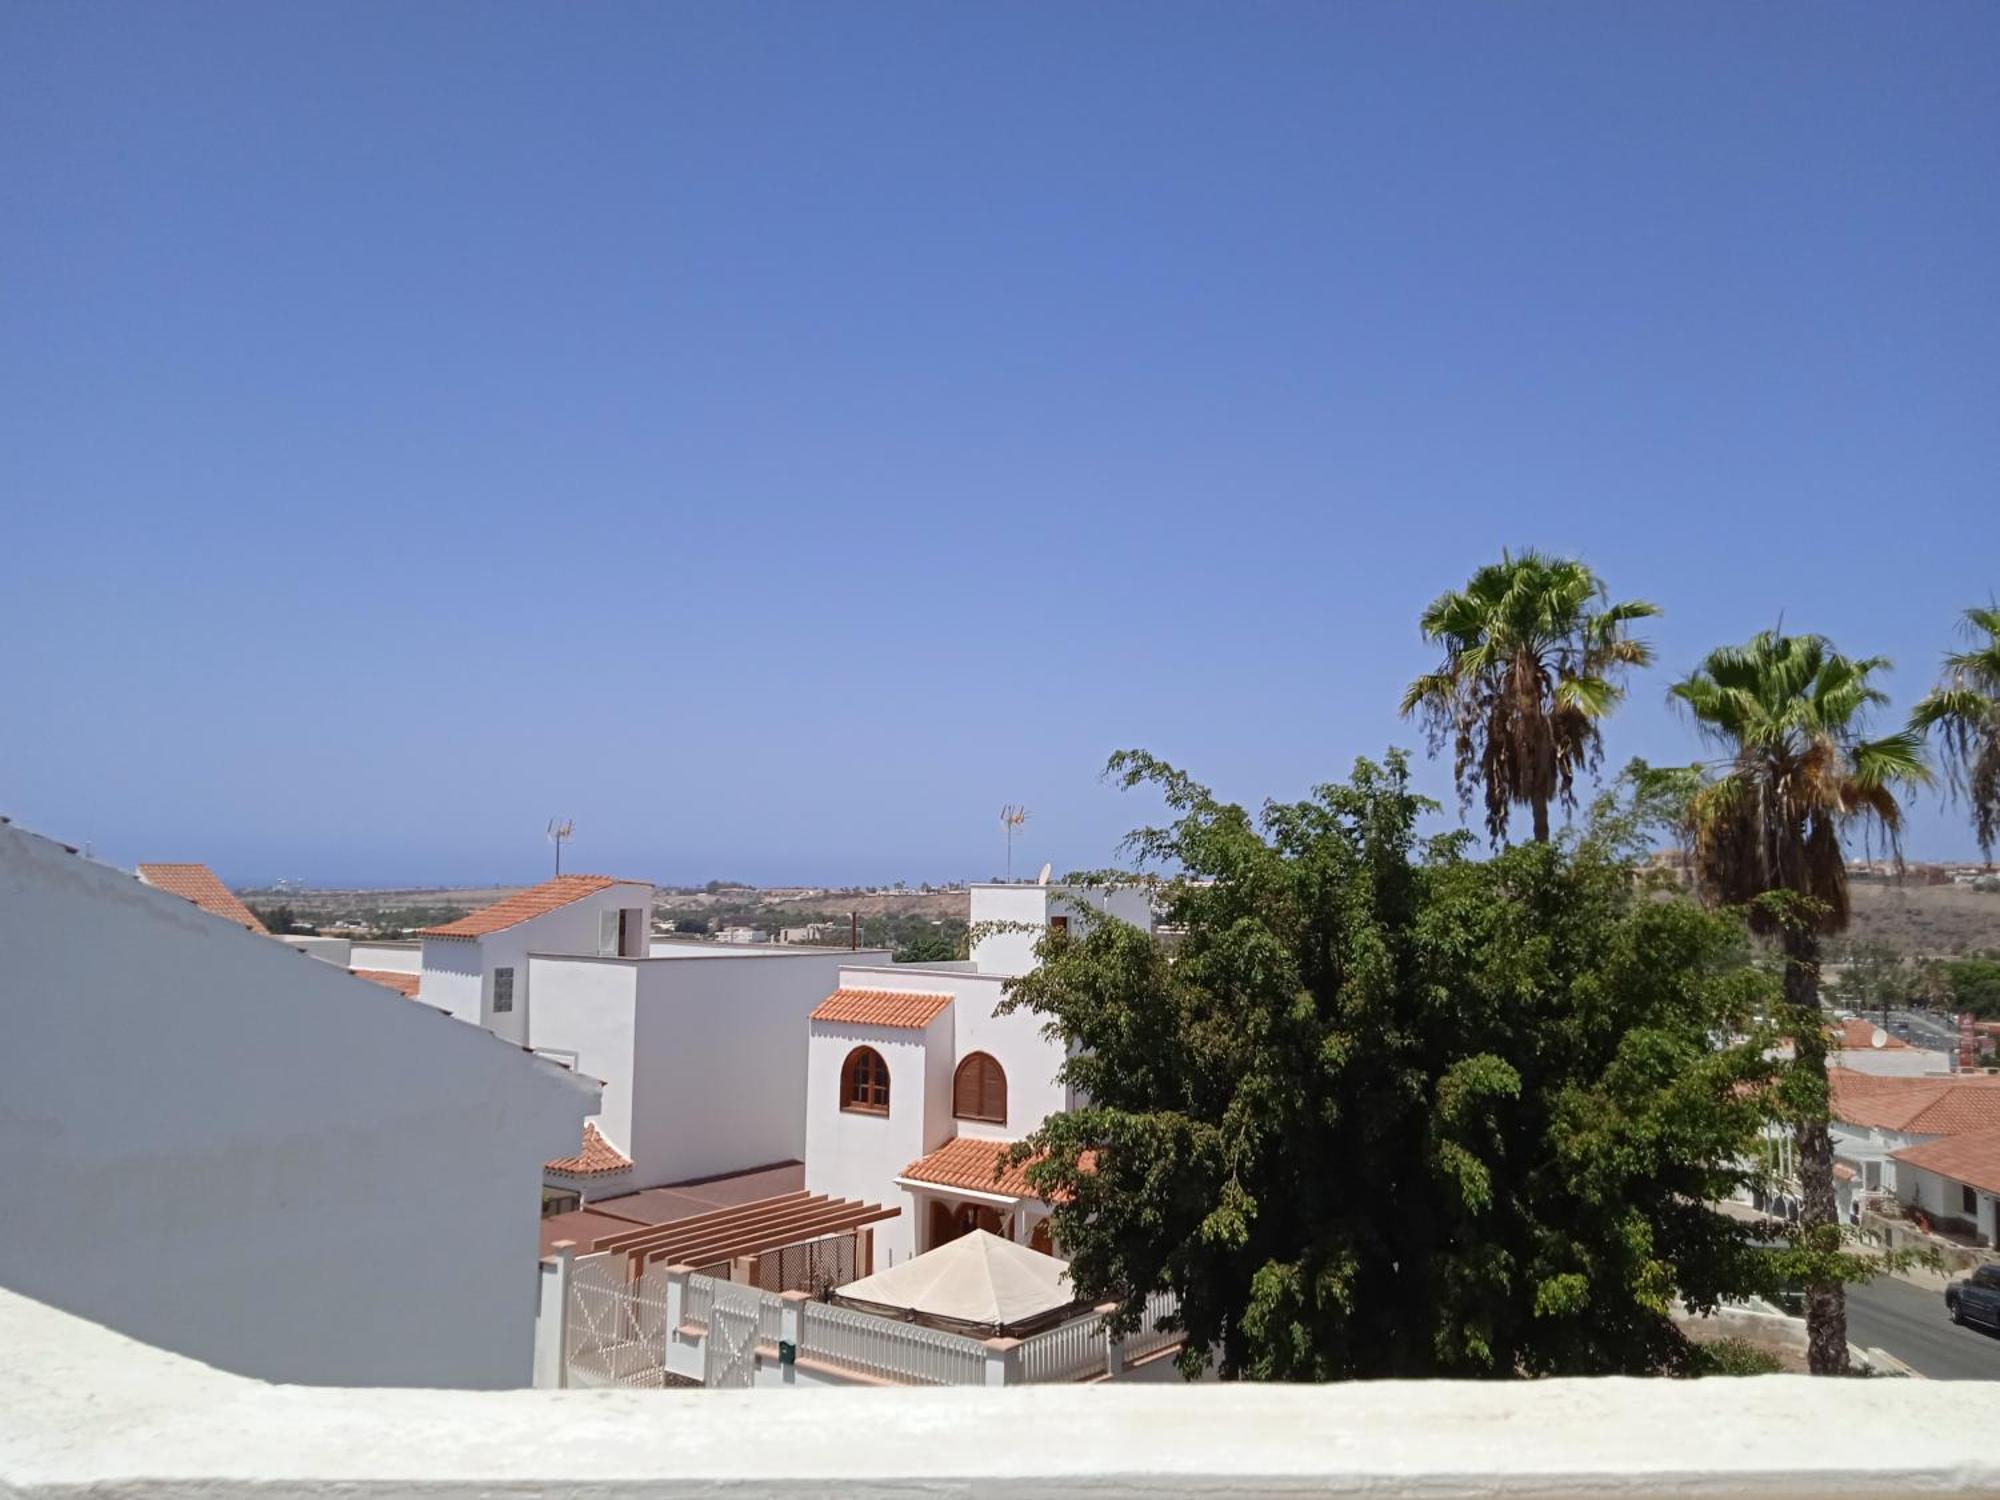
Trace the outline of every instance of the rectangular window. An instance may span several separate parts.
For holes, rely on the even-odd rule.
[[[1865,1188],[1869,1190],[1879,1190],[1882,1185],[1882,1165],[1880,1161],[1866,1161],[1863,1165],[1863,1183]]]
[[[1972,1187],[1961,1185],[1961,1206],[1964,1213],[1976,1215],[1978,1206],[1976,1190]]]
[[[620,920],[621,914],[617,909],[600,912],[600,924],[599,951],[600,956],[616,956],[619,951]]]
[[[1069,919],[1067,915],[1056,915],[1049,918],[1049,926],[1052,931],[1066,936],[1069,928]]]
[[[512,1012],[513,1006],[514,969],[509,966],[495,969],[493,988],[493,1010],[495,1014]]]
[[[620,912],[618,950],[622,957],[645,957],[647,932],[645,922],[646,912],[641,908],[622,908]]]

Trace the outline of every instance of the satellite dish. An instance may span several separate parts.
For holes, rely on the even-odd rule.
[[[1870,1047],[1877,1049],[1885,1047],[1888,1040],[1888,1035],[1881,1027],[1876,1027],[1872,1031],[1870,1039]]]
[[[1052,873],[1052,864],[1046,861],[1040,869],[1037,879],[1037,885],[1045,887],[1049,885]]]

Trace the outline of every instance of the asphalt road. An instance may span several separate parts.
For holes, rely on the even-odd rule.
[[[1848,1341],[1864,1348],[1881,1347],[1925,1376],[1936,1379],[2000,1379],[2000,1335],[1973,1325],[1955,1326],[1949,1321],[1942,1292],[1927,1290],[1889,1276],[1847,1289]]]
[[[1904,1029],[1899,1034],[1914,1045],[1936,1049],[1953,1050],[1957,1045],[1956,1027],[1944,1023],[1937,1017],[1907,1010],[1891,1010],[1890,1015],[1892,1023],[1900,1023]],[[1879,1013],[1874,1014],[1879,1020]]]

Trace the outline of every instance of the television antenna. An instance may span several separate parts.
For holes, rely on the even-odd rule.
[[[555,874],[559,877],[561,872],[562,847],[573,838],[574,820],[550,818],[547,826],[546,835],[555,847]]]
[[[1029,810],[1023,805],[1009,803],[1002,807],[1000,818],[1007,838],[1007,878],[1010,883],[1012,879],[1011,854],[1013,837],[1017,829],[1025,824],[1029,819]]]

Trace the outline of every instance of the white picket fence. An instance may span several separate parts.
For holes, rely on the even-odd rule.
[[[1093,1314],[1031,1336],[1022,1341],[1018,1352],[1022,1379],[1029,1384],[1073,1381],[1106,1373],[1108,1353],[1103,1316]]]
[[[1178,1312],[1178,1300],[1172,1292],[1160,1291],[1149,1295],[1140,1327],[1124,1339],[1123,1356],[1128,1364],[1183,1341],[1184,1335],[1181,1331],[1159,1331],[1157,1326],[1161,1319]]]
[[[804,1303],[801,1355],[866,1376],[901,1384],[932,1385],[978,1385],[986,1382],[987,1351],[980,1341],[825,1303]]]

